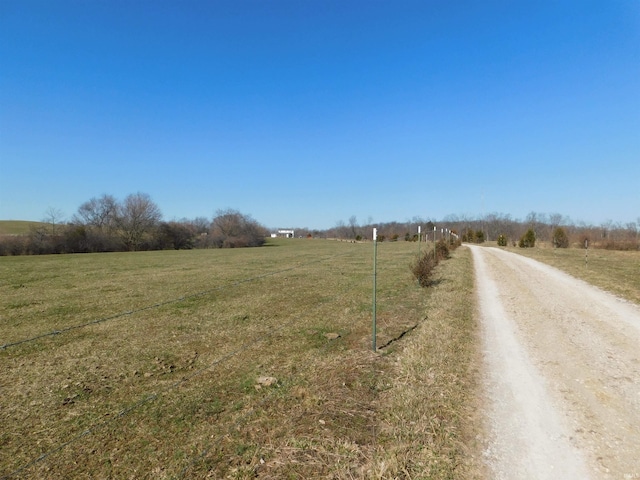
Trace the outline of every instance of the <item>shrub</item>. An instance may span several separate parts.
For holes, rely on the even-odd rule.
[[[4,236],[0,238],[0,256],[13,256],[22,255],[27,252],[27,242],[25,236]]]
[[[475,243],[481,244],[479,243],[484,243],[485,239],[485,235],[483,231],[481,230],[479,230],[475,232]]]
[[[535,244],[536,238],[534,230],[530,228],[527,231],[521,238],[519,243],[519,247],[522,248],[531,248],[535,246]]]
[[[451,248],[451,250],[455,250],[457,247],[461,245],[461,240],[459,236],[457,235],[457,231],[454,230],[453,229],[449,238],[449,244]]]
[[[630,240],[608,240],[602,243],[600,248],[608,250],[631,251],[636,250],[640,250],[640,243],[636,240]]]
[[[450,255],[449,247],[448,247],[446,242],[442,239],[437,242],[435,250],[436,250],[436,260],[439,261],[444,259],[448,259]]]
[[[433,272],[438,263],[433,251],[429,250],[420,257],[416,261],[411,268],[413,274],[418,281],[419,285],[423,287],[429,286]]]
[[[500,234],[497,239],[497,242],[498,246],[507,246],[507,238],[504,234]]]
[[[158,237],[158,248],[163,249],[173,249],[177,250],[184,249],[190,249],[194,247],[195,241],[195,231],[187,225],[176,222],[163,222],[160,226]]]
[[[552,239],[554,247],[559,248],[568,248],[569,244],[569,240],[565,230],[561,227],[558,227],[554,230]]]
[[[267,233],[266,229],[252,218],[235,210],[229,209],[227,210],[219,210],[216,217],[212,220],[211,235],[211,243],[213,247],[224,248],[253,247],[264,245]]]

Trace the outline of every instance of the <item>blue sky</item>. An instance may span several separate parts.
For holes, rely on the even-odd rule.
[[[120,199],[133,192],[148,193],[168,219],[203,216],[211,218],[218,209],[235,208],[270,227],[328,228],[355,215],[360,222],[404,221],[411,218],[440,219],[449,214],[476,216],[495,211],[523,219],[529,212],[558,213],[589,223],[636,221],[640,216],[640,4],[637,0],[567,1],[466,1],[232,0],[226,1],[0,0],[0,219],[41,220],[52,206],[70,218],[83,201],[108,193]]]

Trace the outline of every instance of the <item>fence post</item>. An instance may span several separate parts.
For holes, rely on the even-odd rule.
[[[588,239],[585,239],[585,268],[589,267],[588,266]]]
[[[434,226],[434,259],[438,258],[437,257],[436,244],[437,228],[438,227]]]
[[[373,228],[373,290],[372,318],[372,347],[374,352],[378,351],[377,350],[376,339],[376,288],[377,266],[377,229]]]

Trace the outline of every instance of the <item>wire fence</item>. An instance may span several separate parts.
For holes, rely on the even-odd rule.
[[[90,435],[96,434],[110,425],[116,424],[125,417],[137,411],[143,406],[151,403],[188,382],[221,365],[248,350],[274,337],[282,331],[291,327],[297,319],[295,316],[287,322],[281,324],[265,333],[261,333],[220,357],[174,382],[169,384],[155,393],[151,393],[144,395],[137,401],[121,409],[106,420],[98,422],[85,429],[63,442],[1,477],[1,479],[8,479],[22,474],[31,468],[47,460]],[[239,280],[208,290],[183,296],[143,307],[94,320],[3,345],[2,349],[8,348],[47,337],[61,334],[74,330],[120,318],[134,315],[141,312],[178,302],[207,295],[225,288],[230,288],[261,279],[296,270],[307,266],[324,262],[349,255],[351,252],[328,256],[285,268]],[[183,478],[192,467],[207,456],[210,452],[218,446],[224,435],[223,433],[211,441],[206,446],[199,454],[188,460],[180,473],[178,478]],[[340,294],[318,301],[313,308],[318,309],[326,305],[337,301],[363,285],[356,283],[342,290]],[[250,410],[236,419],[233,425],[238,425],[269,400],[275,392],[271,392]]]
[[[175,298],[134,309],[122,312],[109,316],[96,319],[86,322],[42,333],[38,335],[24,339],[11,342],[0,345],[0,350],[5,350],[12,347],[31,342],[48,337],[63,334],[71,331],[125,317],[164,306],[209,295],[227,288],[234,287],[269,277],[295,270],[300,268],[343,256],[349,254],[340,254],[316,260],[290,267],[239,280],[210,289],[203,291]]]

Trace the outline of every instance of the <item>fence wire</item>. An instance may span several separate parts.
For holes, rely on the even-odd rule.
[[[201,453],[191,459],[181,471],[178,478],[184,478],[188,471],[197,463],[207,457],[209,453],[221,444],[221,442],[225,435],[224,433],[219,435],[203,449]],[[273,390],[258,403],[257,406],[251,409],[247,412],[239,417],[231,426],[232,427],[238,426],[246,419],[255,412],[257,408],[263,405],[275,395],[276,390]],[[317,309],[329,303],[337,302],[340,298],[345,297],[349,293],[362,285],[356,284],[347,289],[343,290],[340,294],[334,296],[328,299],[324,299],[316,304],[314,308]],[[281,327],[279,330],[281,330],[285,327],[289,327],[295,320],[295,318]]]
[[[214,367],[218,366],[256,345],[269,339],[290,326],[298,319],[294,316],[290,321],[259,335],[232,351],[222,356],[203,367],[162,388],[159,392],[146,395],[136,402],[124,408],[107,420],[97,423],[79,433],[60,444],[0,478],[0,480],[9,479],[46,460],[89,435],[95,434],[109,425],[116,423],[124,417],[202,374]],[[352,252],[326,257],[301,264],[229,283],[209,290],[169,300],[111,316],[72,326],[1,346],[3,349],[43,338],[130,315],[180,301],[207,295],[225,288],[229,288],[257,280],[348,255]],[[206,457],[215,447],[219,445],[224,435],[220,436],[184,467],[180,474],[179,478],[183,478],[187,471],[199,461]],[[318,309],[325,305],[336,301],[361,285],[355,284],[330,298],[320,300],[313,309]],[[272,392],[248,412],[231,425],[236,426],[270,398]]]
[[[320,259],[279,270],[228,283],[215,288],[156,303],[135,309],[122,312],[109,316],[96,319],[83,323],[66,327],[37,335],[32,337],[0,345],[0,350],[4,350],[16,346],[38,340],[44,338],[58,335],[82,328],[133,315],[142,312],[179,302],[209,295],[224,289],[233,287],[283,273],[295,270],[310,265],[341,257],[350,254],[348,253],[341,254]]]

